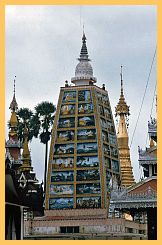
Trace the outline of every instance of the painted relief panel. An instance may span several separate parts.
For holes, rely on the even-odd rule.
[[[64,128],[75,127],[75,118],[71,117],[73,118],[62,118],[59,120],[58,127],[60,128]]]
[[[106,118],[111,120],[111,114],[110,109],[104,108],[104,114]]]
[[[104,158],[105,160],[105,166],[110,169],[111,169],[111,159],[106,157]]]
[[[56,147],[55,148],[54,153],[55,155],[62,154],[73,154],[74,152],[74,144],[58,144],[54,146]]]
[[[78,170],[77,173],[77,181],[94,180],[99,180],[100,178],[99,171],[98,169],[96,170]]]
[[[57,158],[55,159],[54,157],[54,165],[53,163],[54,168],[58,169],[59,168],[70,168],[74,167],[74,158]]]
[[[95,140],[96,138],[96,130],[94,129],[87,129],[83,130],[78,130],[77,137],[78,140]]]
[[[115,145],[117,144],[116,140],[116,136],[112,134],[109,134],[109,136],[110,144]]]
[[[92,183],[94,184],[89,183],[87,184],[77,184],[76,189],[76,193],[79,194],[96,194],[100,193],[101,189],[100,188],[100,184],[98,183]]]
[[[98,102],[101,103],[102,103],[102,94],[98,93],[97,94]]]
[[[103,146],[103,150],[105,154],[110,155],[110,150],[109,146],[104,144]]]
[[[118,156],[117,149],[113,147],[109,147],[111,148],[111,156],[117,158]]]
[[[69,105],[62,105],[61,108],[60,115],[71,115],[75,114],[75,105],[71,105],[67,104]]]
[[[86,114],[93,113],[93,104],[92,103],[84,104],[86,103],[82,104],[79,104],[78,107],[78,114]]]
[[[90,117],[86,116],[84,117],[78,117],[78,126],[82,127],[87,126],[95,126],[95,121],[93,116],[88,116]]]
[[[92,156],[88,157],[84,156],[81,156],[77,157],[77,165],[78,169],[80,167],[98,167],[99,165],[99,160],[97,156]]]
[[[74,172],[72,171],[65,171],[59,172],[61,171],[57,172],[54,172],[53,170],[51,177],[51,182],[64,182],[73,181],[74,179]]]
[[[72,209],[73,207],[73,202],[74,204],[73,198],[50,198],[49,201],[49,208],[50,210],[55,209]]]
[[[114,160],[112,160],[112,170],[115,172],[119,172],[119,162]]]
[[[106,170],[106,175],[107,189],[109,193],[112,187],[112,176],[111,172],[107,171]]]
[[[91,92],[88,90],[80,90],[82,91],[78,91],[78,101],[90,101],[91,99]]]
[[[67,91],[65,92],[64,93],[63,98],[63,102],[75,102],[76,100],[76,91]]]
[[[115,130],[115,127],[114,129],[113,123],[109,122],[107,122],[108,126],[108,130],[109,132],[113,132],[114,134]]]
[[[104,116],[104,110],[103,106],[99,105],[99,111],[101,116]]]
[[[102,128],[107,129],[107,125],[106,120],[102,119],[100,119]]]
[[[97,143],[79,143],[81,144],[77,144],[77,152],[78,154],[93,153],[97,153],[98,148],[97,147]]]
[[[104,131],[102,131],[102,140],[106,142],[108,142],[108,133]]]
[[[72,195],[74,192],[74,186],[72,185],[50,185],[50,194],[53,195],[67,195],[65,194]]]
[[[77,208],[100,208],[101,206],[101,197],[79,197],[81,198],[77,198]]]
[[[108,96],[104,96],[103,94],[102,100],[104,105],[106,106],[110,106],[109,103]]]
[[[64,142],[69,141],[73,141],[74,139],[74,131],[58,131],[57,136],[57,142],[61,142],[66,141]]]

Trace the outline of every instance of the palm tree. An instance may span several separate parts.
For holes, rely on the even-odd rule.
[[[33,117],[33,121],[37,122],[35,126],[35,130],[33,127],[34,132],[34,136],[37,137],[39,136],[41,143],[45,144],[45,161],[44,180],[44,194],[46,190],[46,182],[47,168],[48,150],[48,143],[50,139],[54,118],[55,110],[56,112],[56,107],[50,102],[45,101],[38,104],[35,108],[35,114]]]
[[[30,109],[26,108],[21,108],[17,111],[18,123],[18,137],[22,143],[23,139],[23,135],[25,126],[27,127],[29,132],[28,136],[28,140],[32,140],[33,136],[34,136],[33,134],[34,130],[31,130],[33,126],[32,127],[33,123],[32,120],[33,116],[33,112]]]

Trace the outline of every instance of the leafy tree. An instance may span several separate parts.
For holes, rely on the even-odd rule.
[[[18,137],[22,143],[23,139],[23,136],[25,125],[28,129],[28,140],[30,140],[31,141],[33,137],[39,137],[41,142],[41,143],[45,144],[45,160],[44,181],[44,191],[45,193],[46,185],[47,166],[48,152],[48,143],[50,139],[54,118],[56,108],[52,103],[45,101],[44,101],[35,106],[35,112],[32,112],[30,109],[26,108],[21,108],[17,111],[18,123]]]
[[[23,141],[23,134],[25,126],[28,128],[29,132],[28,136],[28,140],[32,140],[33,136],[34,136],[33,133],[33,129],[32,131],[33,124],[32,120],[33,116],[33,112],[30,109],[26,108],[21,108],[17,111],[18,123],[18,139],[19,137],[20,141]]]
[[[39,136],[41,143],[45,144],[45,161],[44,180],[44,193],[46,190],[46,182],[47,168],[48,150],[48,143],[50,139],[53,124],[56,108],[51,102],[49,102],[45,101],[38,104],[35,108],[35,113],[33,117],[33,120],[38,123],[36,123],[35,128],[33,128],[33,133],[35,137],[37,137]]]

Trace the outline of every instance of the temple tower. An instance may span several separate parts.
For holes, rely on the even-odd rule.
[[[129,111],[129,107],[126,102],[125,99],[123,91],[123,86],[122,69],[122,65],[121,67],[121,92],[119,101],[115,109],[116,115],[117,116],[119,116],[119,124],[118,128],[117,137],[119,153],[120,160],[121,176],[121,185],[124,186],[128,187],[132,185],[134,183],[134,179],[132,169],[130,157],[130,150],[128,144],[129,137],[128,135],[126,122],[127,118],[130,114]]]
[[[18,132],[17,134],[18,126],[18,121],[16,113],[18,106],[16,99],[15,92],[15,78],[14,81],[14,92],[12,101],[9,108],[11,111],[11,115],[9,123],[9,139],[7,140],[5,145],[6,149],[6,161],[10,162],[11,165],[12,163],[12,168],[17,171],[21,165],[22,164],[21,159],[21,155],[20,150],[21,152],[22,145],[19,139],[18,138]]]
[[[157,175],[157,121],[155,118],[151,118],[151,119],[148,123],[148,131],[150,140],[150,144],[149,147],[145,147],[147,148],[143,150],[139,147],[138,146],[139,158],[139,165],[143,167],[144,177],[156,177]]]
[[[60,209],[75,210],[80,209],[75,214],[80,216],[83,210],[89,209],[88,214],[98,215],[90,210],[95,209],[102,211],[97,214],[101,217],[103,214],[102,210],[104,210],[104,217],[107,217],[107,210],[109,203],[109,198],[110,188],[114,179],[120,183],[120,170],[117,143],[116,135],[111,108],[107,91],[105,89],[105,85],[101,88],[95,85],[97,79],[93,75],[93,71],[88,54],[86,43],[86,35],[83,33],[81,50],[79,60],[75,70],[75,76],[71,80],[74,86],[69,85],[66,80],[65,87],[61,87],[53,129],[48,167],[47,183],[45,209],[48,210],[48,215],[58,215],[58,212],[53,212]]]

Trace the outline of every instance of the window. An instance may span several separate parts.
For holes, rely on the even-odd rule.
[[[69,226],[67,227],[60,227],[60,233],[79,233],[79,226]]]

